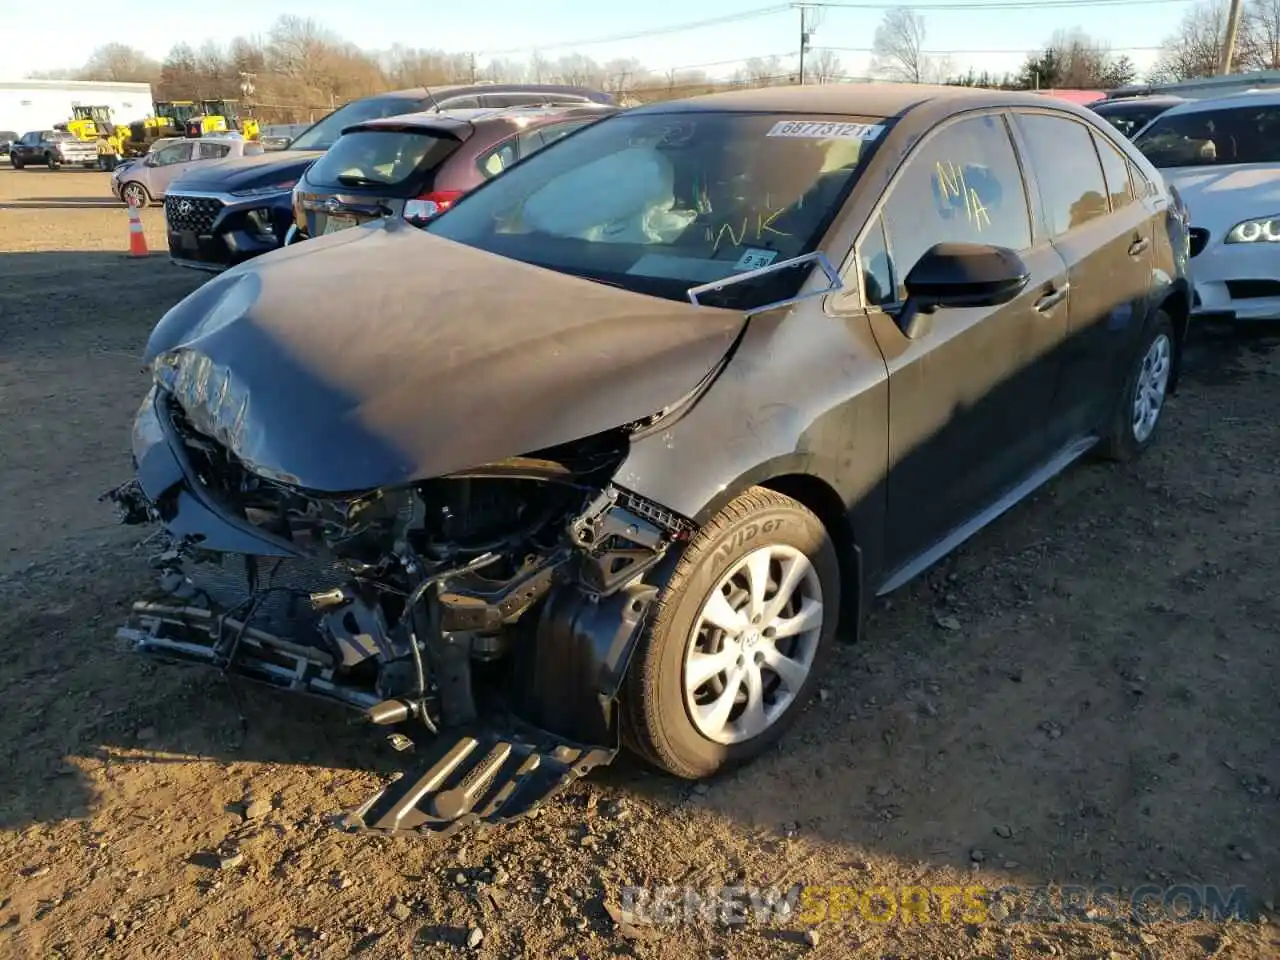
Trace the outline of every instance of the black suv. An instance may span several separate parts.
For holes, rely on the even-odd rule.
[[[506,107],[553,102],[560,104],[571,102],[614,104],[612,96],[590,89],[559,85],[481,84],[433,89],[415,88],[381,94],[348,103],[304,131],[284,149],[261,155],[199,165],[170,185],[164,202],[171,262],[192,268],[219,271],[283,245],[286,234],[293,221],[292,190],[309,165],[331,147],[347,127],[378,118],[425,111]]]

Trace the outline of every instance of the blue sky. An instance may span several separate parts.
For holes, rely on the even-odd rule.
[[[546,45],[542,55],[553,58],[576,49],[601,61],[632,56],[659,70],[706,64],[713,75],[731,74],[739,59],[798,50],[799,12],[792,9],[701,29],[573,47],[563,44],[737,14],[770,6],[769,0],[657,0],[612,4],[592,0],[491,0],[479,5],[438,0],[383,0],[371,7],[333,0],[217,0],[213,5],[162,0],[131,0],[124,4],[85,0],[60,0],[53,4],[0,0],[0,30],[7,39],[0,71],[5,79],[21,78],[27,71],[79,65],[98,44],[120,40],[161,59],[175,39],[225,41],[238,34],[264,33],[282,13],[310,17],[363,48],[384,49],[396,44],[476,52],[483,63],[489,51],[521,50],[504,56],[527,56],[534,46]],[[1137,0],[1133,3],[1098,5],[1082,0],[1067,7],[1008,9],[962,9],[981,0],[932,0],[941,9],[921,11],[927,25],[926,49],[945,51],[958,69],[1013,70],[1056,29],[1080,27],[1145,68],[1156,57],[1153,48],[1169,32],[1193,0]],[[823,9],[811,44],[846,49],[838,51],[847,75],[868,74],[872,39],[883,9]]]

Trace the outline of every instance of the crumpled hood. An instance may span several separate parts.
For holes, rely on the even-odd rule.
[[[235,158],[194,164],[175,181],[175,186],[211,192],[225,192],[240,191],[298,179],[311,163],[322,155],[324,151],[297,151],[283,150]]]
[[[572,441],[652,415],[688,394],[722,358],[745,323],[742,313],[646,296],[514,261],[434,236],[392,220],[285,247],[219,275],[172,308],[152,332],[147,353],[196,427],[220,439],[254,471],[316,491],[349,492],[407,483]]]
[[[1280,215],[1280,168],[1272,164],[1233,164],[1161,169],[1161,173],[1167,183],[1176,187],[1188,209],[1192,226],[1208,229],[1215,239],[1220,238],[1235,225],[1250,218]]]

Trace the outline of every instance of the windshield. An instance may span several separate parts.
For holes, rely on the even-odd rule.
[[[288,150],[329,150],[338,139],[344,128],[373,119],[413,112],[419,108],[417,102],[399,97],[389,98],[375,98],[357,100],[347,104],[325,117],[299,135],[289,146]]]
[[[1135,140],[1135,144],[1157,168],[1254,163],[1280,163],[1280,106],[1243,105],[1220,109],[1176,114],[1160,117]]]
[[[427,228],[429,232],[510,258],[659,296],[684,300],[689,288],[813,251],[888,126],[880,120],[844,117],[702,112],[621,114],[588,126],[539,151],[466,197]],[[813,266],[805,263],[803,270],[782,270],[701,298],[701,302],[747,309],[794,295]]]
[[[452,154],[459,144],[456,139],[436,136],[426,132],[391,130],[378,131],[358,130],[341,136],[332,148],[309,169],[306,179],[317,185],[361,187],[365,186],[395,188],[402,186],[417,174],[432,170]]]

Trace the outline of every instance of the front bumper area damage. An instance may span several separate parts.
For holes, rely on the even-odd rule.
[[[200,664],[285,691],[326,699],[359,712],[402,752],[404,772],[375,796],[339,819],[345,829],[386,833],[449,833],[475,822],[502,823],[527,813],[594,768],[611,762],[620,747],[616,697],[649,612],[694,524],[611,483],[633,426],[558,448],[407,486],[352,495],[315,494],[254,474],[213,438],[198,432],[172,397],[159,387],[146,400],[133,429],[137,477],[107,494],[125,524],[160,524],[154,563],[166,601],[137,603],[119,635],[140,652],[166,660]]]

